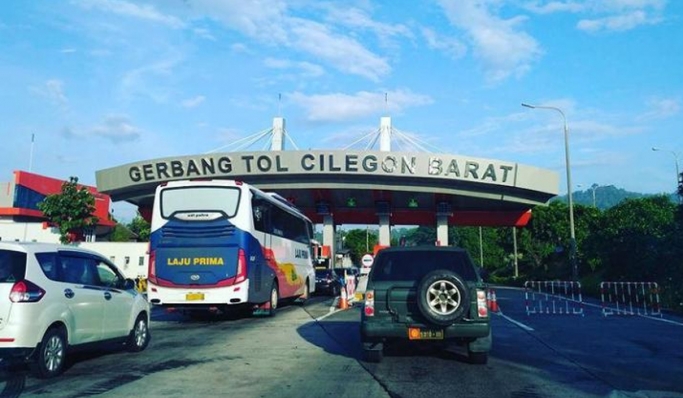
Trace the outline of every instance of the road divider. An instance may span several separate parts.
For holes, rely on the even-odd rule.
[[[613,315],[627,315],[662,316],[660,305],[658,284],[654,282],[613,282],[607,281],[600,284],[602,307],[602,312],[604,316]]]
[[[527,315],[536,314],[575,315],[584,316],[584,309],[580,282],[572,281],[526,281],[524,285],[525,291],[525,302]]]

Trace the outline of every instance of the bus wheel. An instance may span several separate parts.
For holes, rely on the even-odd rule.
[[[277,283],[273,282],[271,289],[270,299],[268,312],[268,316],[274,316],[278,305],[279,297],[278,288]]]
[[[304,306],[309,298],[310,298],[309,280],[307,279],[304,286],[304,292],[296,301],[299,305]]]

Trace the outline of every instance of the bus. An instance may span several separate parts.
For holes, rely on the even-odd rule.
[[[148,301],[155,306],[174,307],[188,312],[212,310],[226,311],[239,308],[260,309],[270,316],[274,315],[280,301],[287,299],[305,301],[315,290],[315,277],[312,248],[313,228],[311,221],[283,197],[274,193],[267,193],[239,180],[183,180],[164,183],[156,188],[152,214],[147,287]]]

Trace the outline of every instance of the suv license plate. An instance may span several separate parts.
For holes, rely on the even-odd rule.
[[[443,330],[426,329],[416,328],[408,328],[408,336],[410,340],[444,340],[444,334]]]
[[[204,293],[187,293],[186,296],[186,300],[189,301],[200,301],[204,300]]]

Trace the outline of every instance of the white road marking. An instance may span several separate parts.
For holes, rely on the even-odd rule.
[[[495,313],[497,314],[510,322],[523,329],[527,331],[534,331],[534,329],[528,326],[509,317],[503,314],[501,310]]]
[[[679,326],[683,326],[683,323],[667,319],[651,316],[639,314],[633,314],[640,317],[648,319],[667,323]],[[591,303],[583,302],[584,306],[585,305],[602,309],[602,305],[599,305]],[[609,309],[616,310],[616,308],[610,307],[606,307]]]
[[[315,319],[315,321],[320,321],[338,312],[343,311],[344,310],[339,309],[334,305],[333,305],[329,307],[329,312],[326,314]]]

